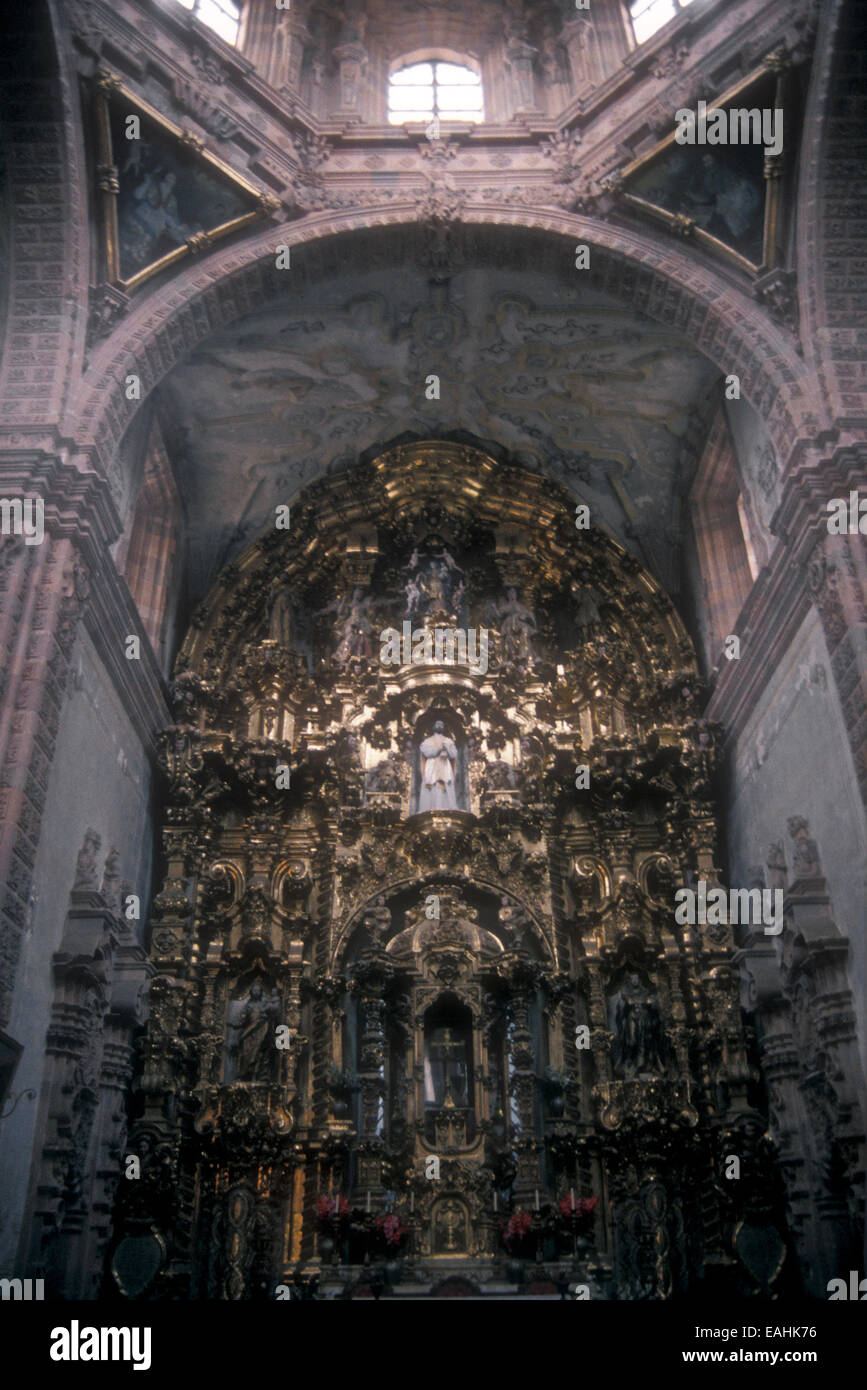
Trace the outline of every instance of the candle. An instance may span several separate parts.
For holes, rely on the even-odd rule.
[[[366,1210],[369,1215],[371,1208],[371,1194],[369,1189],[366,1195]]]
[[[570,1187],[570,1193],[571,1209],[574,1214],[575,1206],[574,1189]]]
[[[414,1215],[414,1190],[412,1190],[410,1196],[410,1213]]]
[[[534,1193],[535,1211],[538,1212],[540,1208],[539,1199],[539,1194],[538,1189],[535,1189]]]
[[[498,1210],[498,1201],[497,1192],[498,1191],[494,1190],[493,1195],[493,1210],[495,1214]]]

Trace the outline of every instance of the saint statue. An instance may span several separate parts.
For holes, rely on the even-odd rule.
[[[433,733],[419,744],[421,759],[421,777],[419,794],[418,811],[457,809],[455,771],[457,759],[457,748],[455,742],[447,735],[442,721],[437,721],[434,725]]]
[[[101,838],[93,829],[88,828],[85,833],[83,845],[77,856],[75,876],[73,887],[74,891],[97,891],[99,886],[96,863],[96,855],[101,846]]]
[[[280,1014],[280,1001],[276,989],[267,997],[261,980],[254,980],[245,999],[240,1001],[234,1024],[230,1026],[230,1039],[228,1049],[231,1069],[234,1073],[232,1079],[249,1082],[268,1082],[276,1078],[277,1056],[275,1026]]]
[[[466,590],[463,573],[445,545],[440,551],[420,557],[417,549],[413,551],[408,564],[408,572],[404,583],[405,605],[404,618],[415,621],[428,617],[453,615],[458,612]]]
[[[498,607],[504,657],[510,661],[529,661],[533,655],[531,640],[537,630],[537,622],[532,610],[518,600],[516,588],[508,588],[506,599],[501,601]]]
[[[655,997],[643,983],[639,974],[633,970],[628,975],[622,987],[616,1004],[614,1022],[615,1039],[613,1049],[614,1074],[623,1079],[632,1079],[647,1074],[661,1075],[665,1072],[664,1047],[660,1016]]]
[[[599,607],[601,596],[596,589],[591,586],[582,586],[573,582],[571,592],[577,603],[575,622],[579,628],[592,627],[601,622]]]
[[[344,594],[321,610],[320,613],[335,612],[334,629],[338,641],[333,660],[341,666],[356,658],[370,659],[373,655],[371,612],[379,603],[370,595],[365,596],[363,589],[357,586],[352,591],[351,597]]]
[[[269,611],[268,620],[268,636],[270,640],[278,643],[285,648],[289,648],[291,631],[291,599],[290,592],[287,586],[281,585],[275,595]]]

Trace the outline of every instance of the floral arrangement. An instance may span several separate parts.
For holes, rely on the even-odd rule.
[[[408,1228],[397,1214],[390,1213],[376,1219],[376,1228],[388,1249],[397,1249],[408,1232]]]
[[[558,1204],[560,1213],[567,1221],[573,1221],[577,1224],[591,1216],[598,1202],[598,1197],[588,1198],[580,1198],[573,1200],[570,1195],[561,1199]]]
[[[518,1208],[510,1217],[507,1223],[501,1223],[503,1243],[510,1252],[514,1246],[519,1246],[527,1238],[532,1228],[533,1220],[531,1212]]]
[[[336,1197],[321,1195],[317,1200],[317,1211],[320,1221],[325,1224],[332,1223],[337,1224],[349,1217],[350,1211],[350,1203],[339,1193]]]

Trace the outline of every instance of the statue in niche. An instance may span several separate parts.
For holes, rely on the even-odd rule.
[[[390,750],[386,758],[381,761],[374,767],[368,770],[365,775],[365,793],[397,793],[403,789],[404,775],[401,767],[393,750]]]
[[[484,763],[484,787],[486,791],[515,790],[517,783],[515,771],[511,764],[502,759],[496,759]]]
[[[421,761],[421,771],[418,812],[457,809],[456,781],[457,745],[446,733],[444,723],[438,720],[434,725],[433,733],[418,744]]]
[[[269,1082],[276,1079],[278,1059],[275,1028],[280,1015],[280,999],[276,988],[267,996],[262,980],[253,981],[246,996],[234,1002],[234,1021],[230,1021],[227,1051],[227,1080],[251,1082]]]
[[[413,622],[427,617],[448,616],[457,613],[465,593],[464,576],[448,549],[443,546],[441,550],[420,558],[418,550],[414,550],[410,558],[407,577],[404,584],[405,602],[404,617]]]
[[[76,868],[73,891],[97,891],[99,886],[96,864],[96,856],[101,846],[101,838],[92,828],[88,827],[85,833],[83,845],[77,856]]]
[[[820,877],[822,872],[817,842],[809,836],[809,822],[802,816],[790,817],[787,823],[788,831],[794,842],[793,869],[793,878],[798,879]]]
[[[276,591],[269,610],[268,619],[268,639],[287,649],[290,647],[292,619],[292,602],[289,587],[282,584]]]
[[[664,1042],[660,1016],[655,996],[635,970],[627,975],[616,1002],[614,1013],[614,1027],[615,1037],[612,1057],[616,1076],[622,1079],[634,1079],[643,1075],[663,1075],[665,1071]]]
[[[263,737],[269,740],[273,740],[277,738],[278,734],[278,726],[282,712],[280,708],[271,703],[263,708],[262,723],[262,731]]]
[[[544,758],[538,740],[531,736],[526,736],[521,738],[521,763],[520,774],[522,791],[525,802],[536,802],[542,800],[544,795],[544,787],[543,782],[545,770]]]
[[[500,899],[500,906],[498,910],[498,919],[500,927],[500,933],[507,949],[513,950],[519,947],[530,928],[529,918],[525,910],[504,895]]]
[[[392,914],[386,903],[383,895],[379,895],[374,904],[364,912],[362,922],[370,937],[371,944],[376,947],[381,947],[385,945],[392,926]]]
[[[513,662],[530,661],[533,657],[532,640],[537,632],[537,624],[534,612],[518,599],[516,588],[508,588],[506,598],[496,605],[503,642],[503,654],[506,660]]]
[[[353,659],[369,659],[374,655],[371,637],[373,627],[370,617],[372,609],[378,605],[371,595],[365,596],[362,588],[357,586],[353,590],[351,596],[342,595],[319,612],[326,613],[331,612],[335,614],[334,628],[337,645],[333,658],[338,665],[345,665]]]
[[[583,586],[573,582],[571,589],[572,596],[577,605],[574,619],[576,626],[582,629],[598,625],[601,620],[599,607],[602,597],[596,589],[591,586]]]

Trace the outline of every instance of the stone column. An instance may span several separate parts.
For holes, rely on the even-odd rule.
[[[74,638],[88,590],[84,567],[70,539],[57,540],[47,536],[42,544],[29,547],[19,537],[4,538],[0,544],[0,641],[3,653],[0,716],[0,881],[4,885],[0,902],[0,1029],[8,1023],[21,947],[30,908],[30,894],[48,782]]]

